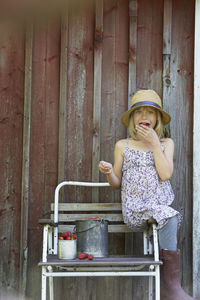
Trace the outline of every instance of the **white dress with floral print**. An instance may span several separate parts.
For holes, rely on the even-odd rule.
[[[122,209],[124,221],[129,227],[135,231],[141,231],[147,228],[147,220],[152,218],[156,220],[158,224],[158,229],[165,225],[168,219],[176,215],[178,216],[180,226],[182,217],[178,211],[177,211],[168,205],[171,205],[174,199],[174,194],[169,180],[163,182],[159,177],[155,167],[153,153],[151,150],[145,151],[136,150],[128,147],[128,140],[125,150],[124,157],[122,183],[121,191],[122,199]]]

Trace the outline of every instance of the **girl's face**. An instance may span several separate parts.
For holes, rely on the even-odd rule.
[[[156,109],[153,108],[149,106],[145,106],[147,107],[139,107],[138,109],[134,110],[133,115],[133,122],[135,126],[138,125],[144,125],[151,128],[154,128],[156,124],[157,118],[157,116]]]

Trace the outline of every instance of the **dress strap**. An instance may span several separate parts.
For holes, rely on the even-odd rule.
[[[163,143],[162,142],[161,144],[161,148],[164,153],[165,147]]]
[[[129,138],[127,136],[126,143],[126,148],[128,148],[128,146]]]

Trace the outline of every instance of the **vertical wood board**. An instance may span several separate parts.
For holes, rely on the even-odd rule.
[[[40,299],[40,290],[35,286],[40,286],[41,280],[41,271],[37,264],[41,256],[41,252],[36,250],[42,248],[42,229],[38,222],[38,218],[49,216],[50,208],[50,204],[54,198],[54,191],[57,184],[58,148],[58,122],[59,100],[59,78],[60,32],[60,24],[59,20],[56,16],[42,22],[37,20],[34,30],[33,57],[32,105],[32,127],[31,150],[30,156],[31,162],[30,182],[31,180],[30,199],[29,237],[28,276],[27,295],[36,299]]]
[[[25,70],[24,93],[24,107],[23,130],[23,146],[22,153],[23,151],[22,164],[22,177],[21,200],[21,221],[20,244],[20,272],[19,276],[20,286],[20,292],[23,298],[24,296],[25,298],[27,279],[27,270],[28,248],[28,239],[29,211],[29,207],[30,173],[30,154],[31,132],[31,114],[32,92],[32,55],[33,33],[33,27],[31,23],[27,27],[25,38]]]
[[[162,92],[163,97],[162,101],[163,103],[163,107],[166,112],[170,112],[169,111],[170,102],[169,102],[171,90],[171,76],[170,72],[171,58],[171,41],[172,15],[172,0],[165,0],[164,2],[163,23],[163,94]],[[170,136],[170,125],[169,123],[166,127],[166,132],[168,132]]]
[[[103,28],[103,0],[97,0],[95,10],[95,26],[94,49],[94,76],[93,111],[93,140],[92,163],[92,182],[99,182],[99,170],[98,166],[100,159],[100,138],[101,130],[100,132],[101,124],[101,94],[102,72],[102,50]],[[98,189],[93,189],[92,194],[92,202],[99,202],[99,193]]]
[[[137,48],[137,25],[138,5],[138,1],[136,0],[130,0],[129,3],[129,85],[128,90],[129,96],[128,103],[128,107],[130,107],[131,100],[133,95],[136,91],[136,79],[137,77],[136,68],[137,62],[136,64],[137,56],[136,58]]]
[[[194,108],[193,131],[193,294],[196,298],[200,298],[200,255],[199,257],[200,249],[200,184],[199,180],[200,176],[200,157],[199,153],[200,137],[200,120],[199,116],[200,108],[200,75],[199,77],[200,71],[200,60],[199,56],[200,50],[200,34],[199,30],[200,26],[200,1],[196,0],[195,7],[196,7],[195,16],[195,34],[194,57]]]
[[[174,164],[174,173],[172,179],[172,183],[175,194],[175,198],[173,206],[176,209],[183,215],[183,222],[179,231],[179,241],[178,245],[181,250],[181,262],[182,278],[181,276],[182,285],[185,289],[185,290],[191,294],[192,272],[192,248],[191,250],[192,236],[192,135],[191,133],[193,129],[192,122],[193,124],[193,36],[194,4],[177,0],[178,1],[173,2],[172,33],[171,63],[170,67],[171,79],[171,93],[168,102],[169,112],[172,118],[170,127],[171,129],[171,136],[175,143]],[[185,59],[189,57],[192,59]]]
[[[93,124],[92,120],[93,112],[93,58],[94,16],[93,11],[94,9],[92,2],[90,6],[75,13],[72,10],[69,14],[69,27],[70,25],[68,44],[69,42],[68,69],[68,80],[67,123],[67,134],[66,138],[67,148],[67,156],[65,168],[65,172],[67,180],[86,181],[90,181],[91,177],[92,157],[92,146]],[[70,198],[66,201],[75,201],[79,202],[86,201],[90,201],[91,197],[86,188],[68,188]]]
[[[156,90],[156,91],[160,96],[162,93],[162,36],[163,32],[162,27],[163,18],[162,20],[163,12],[163,2],[154,0],[150,1],[146,0],[143,0],[138,2],[138,14],[137,53],[139,53],[137,60],[137,89],[147,88],[151,88]]]
[[[68,58],[68,29],[69,31],[68,24],[68,6],[66,6],[64,12],[62,13],[61,20],[61,38],[60,61],[60,86],[59,109],[59,132],[58,165],[58,184],[66,179],[65,171],[66,155],[67,148],[66,150],[66,143],[65,138],[67,134],[66,133],[67,113],[66,109],[67,103],[67,80]]]
[[[21,201],[22,163],[22,143],[23,121],[24,67],[24,32],[22,27],[18,24],[14,22],[7,23],[2,20],[0,26],[0,103],[1,107],[0,114],[0,170],[1,168],[0,183],[1,188],[0,195],[0,254],[1,258],[0,273],[0,281],[2,286],[12,291],[19,289],[19,275],[20,242],[20,215]]]

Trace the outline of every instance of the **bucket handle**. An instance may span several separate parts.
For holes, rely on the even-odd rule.
[[[97,220],[98,222],[99,223],[91,227],[84,230],[78,231],[75,230],[77,229],[73,230],[73,233],[81,233],[86,232],[94,228],[99,226],[104,223],[105,220],[103,219],[99,219],[101,220]]]

